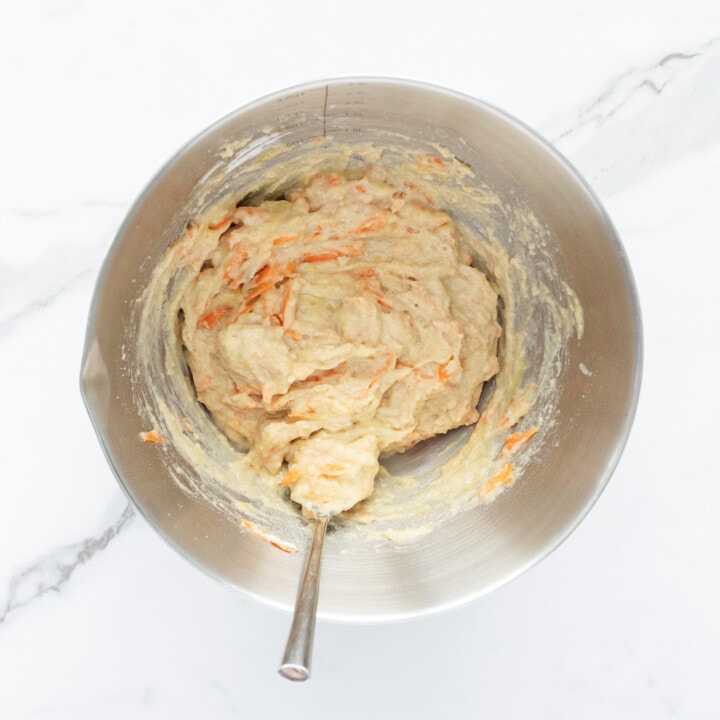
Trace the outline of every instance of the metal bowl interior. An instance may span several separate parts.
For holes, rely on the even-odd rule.
[[[599,496],[619,459],[631,426],[638,397],[642,358],[640,314],[630,269],[617,236],[600,203],[577,173],[556,151],[524,125],[484,103],[440,88],[403,81],[371,79],[333,81],[299,87],[265,98],[226,117],[188,144],[158,173],[134,205],[117,235],[98,280],[88,327],[82,371],[82,393],[99,438],[119,482],[143,516],[179,552],[209,575],[261,602],[291,610],[304,555],[287,555],[251,536],[213,505],[192,497],[170,478],[165,466],[172,454],[155,454],[136,440],[142,428],[133,400],[132,383],[126,367],[133,349],[127,338],[129,310],[165,249],[180,233],[202,181],[216,168],[218,150],[229,143],[254,137],[256,146],[266,148],[268,143],[301,144],[328,134],[343,139],[373,139],[385,133],[402,134],[408,142],[439,143],[471,165],[484,181],[504,194],[518,192],[550,229],[560,275],[574,290],[583,306],[585,331],[581,339],[570,344],[562,377],[555,436],[512,489],[487,506],[461,513],[406,547],[348,547],[330,537],[325,552],[319,617],[349,622],[393,620],[427,614],[462,604],[508,582],[547,555],[571,533]]]

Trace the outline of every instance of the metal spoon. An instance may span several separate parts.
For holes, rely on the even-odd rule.
[[[320,572],[323,543],[329,518],[328,516],[318,516],[313,538],[298,593],[291,627],[283,659],[278,671],[284,677],[293,681],[306,681],[310,676],[310,670],[319,587]]]

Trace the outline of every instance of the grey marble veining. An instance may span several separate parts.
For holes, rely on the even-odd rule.
[[[31,205],[0,210],[0,226],[5,244],[0,253],[0,340],[13,329],[16,322],[21,321],[47,307],[58,297],[84,280],[94,281],[105,253],[126,208],[124,204],[93,199],[70,206],[44,208]]]
[[[6,622],[13,613],[40,599],[47,593],[61,591],[80,567],[88,563],[112,541],[136,517],[132,506],[126,504],[119,516],[97,534],[83,539],[73,544],[55,548],[9,578],[4,600],[0,602],[0,625]]]
[[[720,140],[720,38],[716,37],[700,46],[664,52],[658,61],[645,67],[630,69],[608,83],[607,88],[596,98],[581,106],[566,119],[554,122],[544,129],[545,134],[568,156],[601,195],[617,193],[655,169],[670,163],[686,154],[699,151]]]

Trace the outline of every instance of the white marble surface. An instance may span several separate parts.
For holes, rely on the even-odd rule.
[[[194,718],[367,717],[572,719],[719,718],[720,576],[720,484],[716,465],[718,385],[718,207],[720,192],[720,6],[713,0],[584,3],[571,0],[421,3],[411,2],[186,2],[42,0],[2,5],[0,51],[0,368],[3,388],[0,526],[0,717],[5,719]],[[636,275],[644,318],[646,359],[641,401],[631,439],[610,485],[584,523],[556,553],[514,583],[463,609],[429,619],[388,626],[319,625],[313,680],[292,686],[274,673],[290,619],[224,590],[183,561],[128,507],[99,448],[79,396],[78,377],[86,314],[99,265],[124,214],[147,180],[176,148],[219,116],[267,92],[308,80],[344,75],[387,75],[431,81],[480,97],[515,114],[554,141],[596,188],[620,232]]]

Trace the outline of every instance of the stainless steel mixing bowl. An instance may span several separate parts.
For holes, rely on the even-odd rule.
[[[561,277],[575,290],[584,309],[585,329],[582,339],[568,344],[559,384],[560,391],[553,442],[547,442],[516,485],[490,505],[459,514],[425,536],[401,549],[389,545],[346,548],[332,541],[326,546],[319,617],[350,621],[382,621],[416,616],[452,607],[486,593],[516,577],[557,547],[581,521],[601,492],[618,461],[630,429],[638,397],[641,368],[641,322],[631,272],[617,236],[600,203],[576,172],[554,149],[521,123],[480,101],[440,88],[407,81],[369,79],[322,82],[286,90],[236,111],[195,138],[161,170],[138,199],[118,233],[100,274],[91,310],[82,369],[82,393],[99,438],[118,480],[142,515],[178,551],[211,576],[263,602],[291,610],[304,554],[287,555],[243,531],[227,514],[182,489],[168,471],[169,464],[185,462],[169,448],[161,455],[137,441],[143,426],[134,403],[131,373],[136,337],[130,324],[130,310],[168,244],[178,237],[204,183],[217,172],[219,152],[236,141],[251,140],[231,162],[241,165],[275,144],[300,147],[317,136],[376,141],[389,134],[427,146],[436,141],[471,165],[501,196],[522,198],[550,229],[552,249]]]

